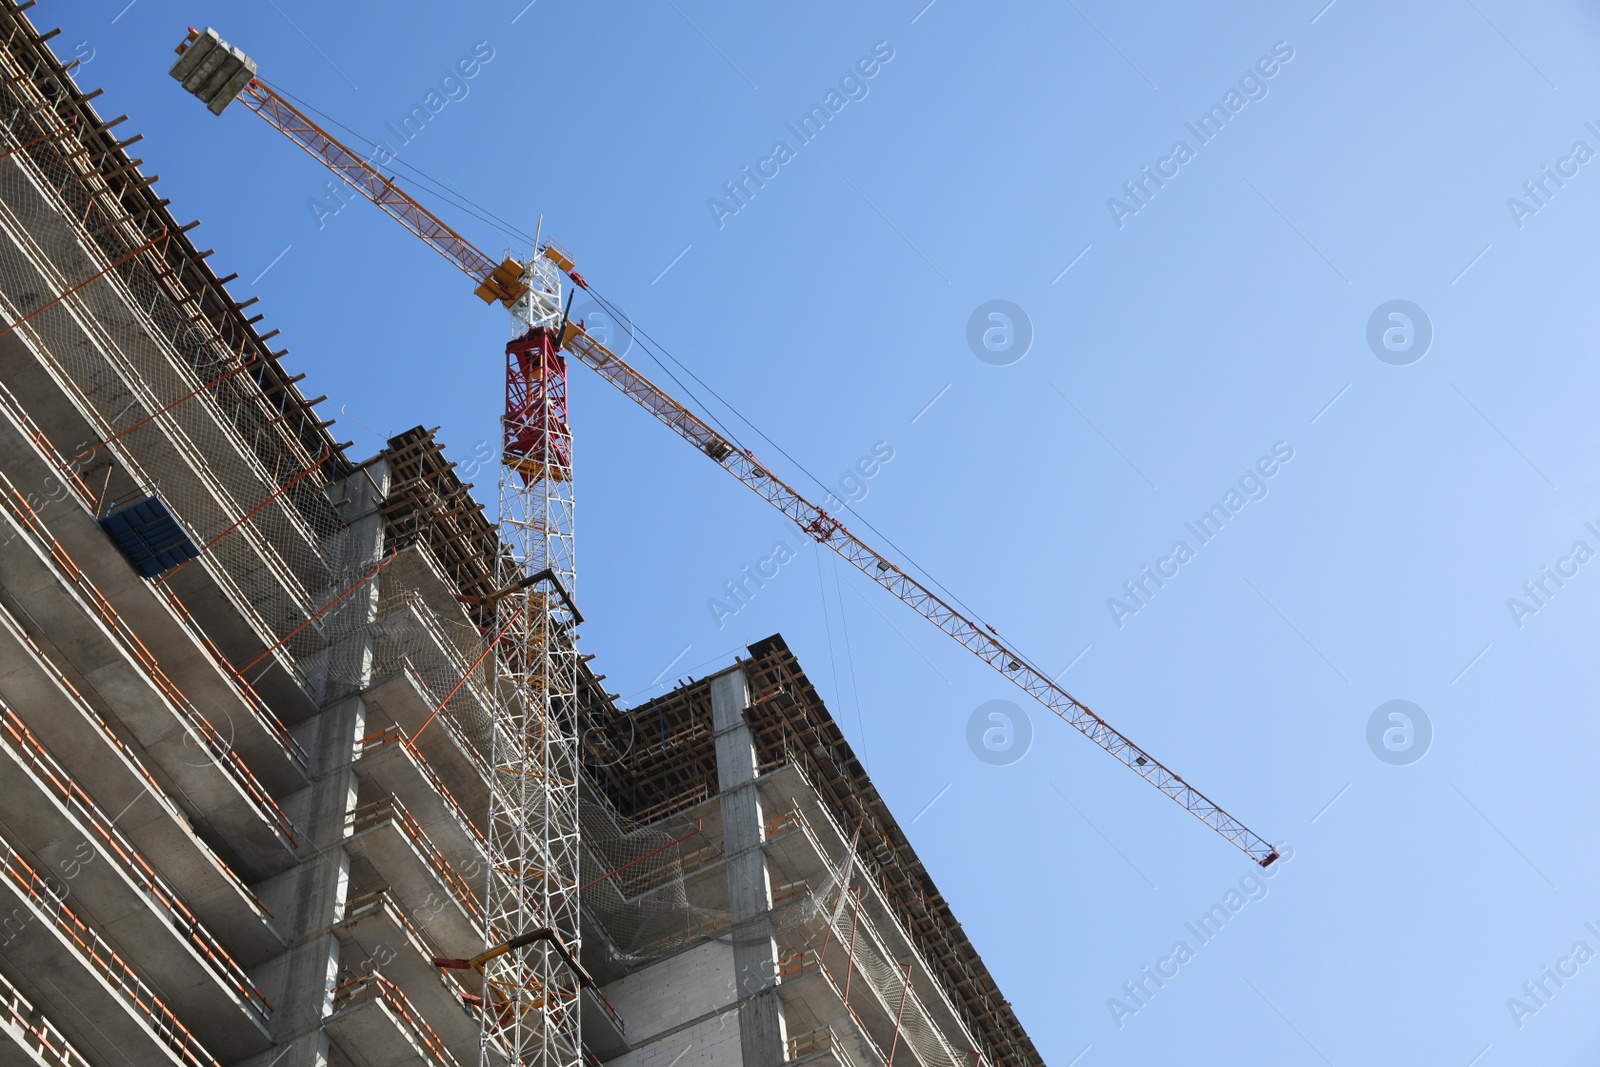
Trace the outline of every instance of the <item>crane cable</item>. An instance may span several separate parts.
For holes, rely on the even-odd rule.
[[[681,363],[650,338],[649,344],[641,344],[641,349],[674,383],[686,395],[695,401],[721,434],[732,442],[742,451],[749,451],[737,435],[714,414],[710,405],[704,401],[688,386],[651,350],[652,346],[660,348],[667,358],[697,382],[720,401],[721,397]],[[648,336],[632,319],[615,304],[587,285],[584,290],[619,324],[626,323],[629,330]],[[721,401],[732,411],[732,407]]]
[[[590,286],[588,291],[614,318],[627,321],[646,343],[642,346],[655,362],[662,364],[649,350],[652,346],[712,395],[736,417],[814,483],[824,493],[832,493],[825,484],[737,408],[718,393],[641,327],[622,314],[618,308]],[[945,586],[920,564],[846,501],[844,505],[870,531],[922,575],[923,579],[935,587],[976,621],[996,632],[984,618]],[[1039,674],[1050,677],[1036,662],[1008,641],[1006,646],[1008,651],[1018,656]],[[721,424],[709,410],[709,405],[695,398],[713,422],[721,428]],[[663,365],[664,370],[682,387],[677,377]],[[743,445],[730,433],[723,431],[742,449]]]
[[[619,324],[626,322],[631,331],[646,342],[641,347],[681,390],[698,404],[718,430],[742,450],[749,451],[740,440],[711,410],[711,405],[702,400],[661,360],[662,356],[685,373],[709,393],[740,421],[808,478],[826,495],[832,492],[824,483],[758,426],[677,358],[612,302],[590,286],[585,289]],[[537,243],[535,238],[470,198],[452,189],[447,190],[441,181],[390,153],[392,163],[411,172],[431,187],[431,194],[509,237],[526,241],[531,247]],[[968,605],[846,501],[842,504],[869,530],[915,569],[923,578],[993,633],[998,632],[983,616]],[[284,88],[257,76],[258,80],[376,150],[377,143]],[[1008,642],[1006,647],[1040,674],[1050,677],[1032,658]]]
[[[453,188],[447,192],[442,182],[390,153],[392,163],[412,172],[432,187],[428,195],[436,196],[453,207],[497,229],[506,237],[525,241],[531,249],[538,242],[535,238]],[[257,81],[319,116],[376,151],[377,143],[288,90],[258,76]],[[719,430],[741,448],[745,447],[735,434],[710,412],[710,406],[693,393],[681,380],[646,347],[647,355],[686,393],[699,404]],[[637,329],[631,318],[599,294],[589,290],[590,294],[615,319]],[[669,359],[692,376],[691,372],[668,353]],[[377,165],[368,159],[367,164],[377,169]],[[696,381],[709,390],[705,383],[696,377]],[[535,256],[540,250],[533,248]]]
[[[530,246],[536,243],[534,237],[527,234],[511,223],[452,188],[447,190],[444,183],[402,159],[395,153],[389,152],[392,164],[409,171],[433,187],[432,195],[437,196],[452,206],[498,230],[503,236],[524,242]],[[379,144],[281,86],[258,75],[254,78],[275,92],[293,101],[303,108],[314,113],[330,124],[339,128],[377,153]],[[370,159],[362,161],[376,170],[380,166]]]

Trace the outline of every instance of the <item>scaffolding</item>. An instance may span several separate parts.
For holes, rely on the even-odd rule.
[[[119,495],[158,493],[194,540],[208,548],[202,566],[269,647],[297,630],[345,576],[343,525],[327,491],[350,467],[315,411],[281,363],[247,310],[256,301],[233,302],[207,264],[189,235],[195,223],[175,228],[128,148],[140,138],[117,136],[122,117],[106,121],[72,87],[66,70],[23,19],[0,26],[0,104],[11,117],[0,151],[0,210],[20,244],[0,285],[14,303],[0,304],[5,319],[4,344],[27,350],[30,362],[69,397],[72,410],[56,417],[82,426],[85,440],[67,443],[66,474],[82,476],[99,515]],[[299,665],[315,664],[327,641],[315,628],[303,628],[277,660],[315,701],[320,680]]]
[[[750,646],[742,665],[751,685],[752,703],[747,714],[762,774],[789,764],[812,784],[837,827],[860,827],[860,845],[856,853],[857,877],[873,883],[987,1060],[996,1067],[1042,1067],[1042,1059],[823,703],[782,638],[774,636]],[[701,679],[625,712],[607,715],[596,706],[589,720],[584,753],[586,774],[620,812],[634,820],[659,819],[684,812],[718,793],[709,683]],[[898,992],[897,965],[881,977]]]

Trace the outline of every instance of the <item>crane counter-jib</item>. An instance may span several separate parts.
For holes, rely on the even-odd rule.
[[[256,75],[256,65],[248,56],[221,40],[214,30],[191,30],[178,49],[179,59],[170,73],[218,115],[236,98],[477,282],[477,295],[486,303],[498,301],[509,307],[529,290],[521,278],[525,268],[514,259],[494,260],[413,198],[373,164],[386,153],[376,149],[369,158],[362,157]]]

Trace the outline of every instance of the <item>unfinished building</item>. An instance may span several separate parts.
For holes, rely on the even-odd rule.
[[[15,0],[0,0],[0,104],[8,118],[0,154],[0,869],[0,1064],[450,1065],[500,1061],[479,974],[450,962],[482,951],[489,771],[483,748],[501,699],[483,650],[500,539],[430,431],[408,431],[371,458],[353,460],[282,363],[249,300],[236,301],[136,159],[122,118],[104,118]],[[581,1004],[584,1061],[621,1067],[831,1061],[853,1066],[1040,1067],[1038,1054],[781,637],[771,637],[716,674],[624,711],[585,664]]]

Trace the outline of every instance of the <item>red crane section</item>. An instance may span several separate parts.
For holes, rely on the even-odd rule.
[[[554,330],[535,329],[507,344],[506,412],[504,418],[504,462],[515,469],[526,485],[543,476],[563,482],[571,477],[571,435],[567,420],[567,365]]]

